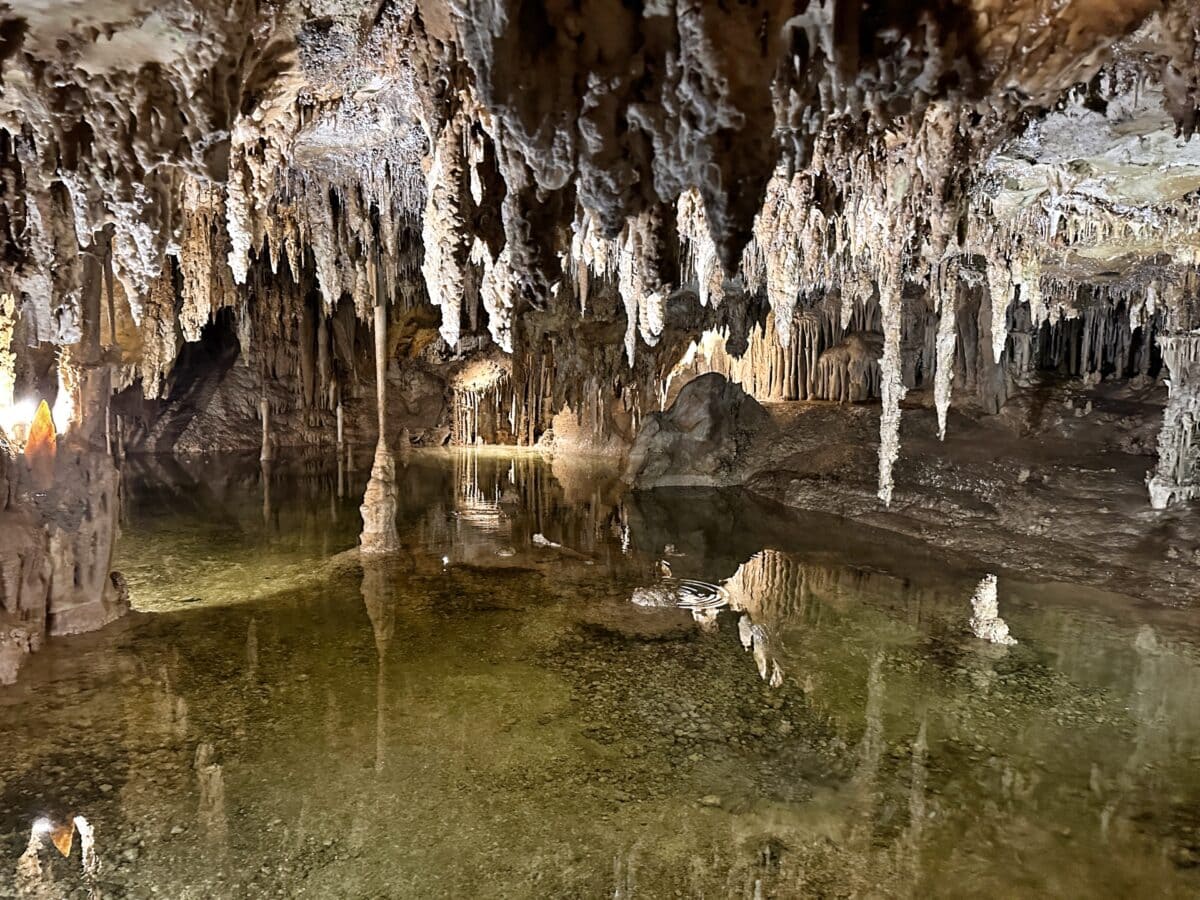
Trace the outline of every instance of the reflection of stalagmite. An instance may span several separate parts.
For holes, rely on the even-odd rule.
[[[868,695],[864,714],[865,728],[859,747],[859,764],[854,776],[854,783],[860,790],[867,792],[874,783],[885,746],[884,738],[883,717],[884,684],[883,675],[883,653],[878,653],[872,660],[868,673],[867,686]]]
[[[996,576],[988,574],[979,584],[971,600],[973,613],[970,622],[971,631],[980,639],[1001,645],[1013,645],[1018,642],[1009,635],[1008,625],[998,615],[998,592]]]
[[[202,743],[197,746],[194,765],[199,788],[198,822],[205,838],[212,846],[223,852],[227,844],[227,822],[225,806],[225,795],[222,766],[214,761],[215,753],[213,746],[207,743]]]
[[[906,859],[911,870],[910,881],[915,884],[920,869],[920,850],[924,825],[927,813],[926,793],[927,775],[927,723],[923,718],[912,747],[911,778],[909,800],[909,811],[910,823],[902,843],[906,852]]]
[[[385,660],[394,635],[396,614],[396,587],[393,572],[388,566],[377,563],[366,563],[363,568],[361,592],[374,632],[377,652],[376,743],[375,771],[383,771],[386,755],[386,695]]]
[[[258,660],[258,644],[256,620],[251,618],[248,625],[246,647],[246,679],[251,682],[257,677]]]
[[[386,437],[387,318],[386,306],[380,305],[375,307],[375,342],[377,389],[378,439],[373,466],[361,509],[363,530],[360,540],[362,553],[367,554],[396,553],[400,546],[395,522],[397,509],[395,461],[387,446]]]

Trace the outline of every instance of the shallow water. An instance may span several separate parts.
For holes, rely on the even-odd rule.
[[[99,634],[52,641],[0,696],[0,895],[35,886],[15,873],[34,821],[84,815],[94,828],[99,872],[83,876],[77,847],[64,859],[46,842],[39,855],[44,896],[174,897],[395,897],[1194,896],[1200,888],[1200,657],[1190,616],[1067,585],[1028,585],[1000,572],[1000,609],[1020,643],[1008,649],[982,644],[967,633],[968,600],[982,569],[832,518],[789,515],[734,492],[675,491],[626,496],[605,472],[498,453],[414,454],[403,468],[400,526],[406,552],[390,564],[360,564],[353,549],[368,453],[340,475],[322,460],[282,461],[265,474],[254,460],[127,461],[120,559],[140,613]],[[725,608],[688,610],[631,601],[638,589],[653,600],[682,578],[720,586]]]

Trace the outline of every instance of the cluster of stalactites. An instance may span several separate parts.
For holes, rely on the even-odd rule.
[[[749,14],[744,7],[692,3],[656,4],[642,12],[611,3],[608,39],[618,45],[654,20],[656,40],[630,49],[652,61],[637,78],[609,63],[625,56],[596,41],[553,8],[539,9],[513,28],[505,5],[470,1],[460,5],[456,44],[494,141],[500,176],[508,187],[502,212],[513,281],[555,283],[556,273],[528,271],[530,243],[556,246],[554,214],[544,212],[570,187],[575,205],[571,248],[562,248],[565,274],[585,311],[597,277],[614,279],[626,312],[625,357],[632,368],[638,342],[654,348],[668,319],[666,304],[677,288],[694,288],[702,307],[722,302],[732,288],[766,297],[782,347],[794,339],[799,306],[830,293],[842,297],[844,327],[858,304],[875,298],[882,315],[880,497],[890,502],[904,386],[901,352],[905,284],[926,287],[939,323],[934,349],[939,432],[944,434],[952,390],[961,258],[982,256],[991,293],[990,357],[999,366],[1007,341],[1013,298],[1029,304],[1035,325],[1063,314],[1034,249],[1046,240],[1096,241],[1107,226],[1052,208],[1044,228],[1021,235],[1014,224],[1006,253],[992,252],[1004,242],[974,237],[960,243],[962,217],[988,222],[986,198],[973,193],[972,168],[1015,122],[1020,103],[1047,105],[1072,83],[1090,80],[1116,41],[1150,14],[1149,6],[1133,4],[1108,19],[1072,29],[1067,17],[1052,20],[1036,39],[1024,29],[959,30],[965,22],[920,13],[898,22],[878,10],[854,10],[853,21],[875,40],[870,58],[858,56],[855,42],[843,40],[838,25],[851,11],[837,0],[808,3],[798,15],[784,4]],[[660,265],[662,209],[674,209],[682,286]],[[989,84],[1026,86],[978,106],[956,93],[964,87],[981,96]],[[456,285],[461,253],[438,251],[443,284]],[[536,83],[511,76],[528,64],[540,67]],[[532,46],[545,32],[571,35],[572,40]],[[618,110],[628,110],[629,129],[613,130],[610,123]],[[503,318],[510,308],[493,297],[485,302]],[[826,380],[838,380],[841,369],[831,356]],[[1108,231],[1141,226],[1117,220]],[[477,266],[498,256],[476,252]]]
[[[90,67],[81,63],[105,39],[91,27],[65,28],[50,53],[46,35],[16,30],[13,45],[2,61],[6,111],[0,124],[0,161],[10,187],[5,204],[15,245],[4,250],[3,287],[18,298],[29,342],[78,343],[83,329],[80,250],[96,247],[96,235],[105,234],[100,251],[123,292],[135,324],[141,321],[143,303],[153,290],[182,219],[181,186],[186,179],[208,180],[221,176],[220,147],[239,112],[242,91],[267,73],[274,48],[270,39],[279,9],[250,0],[226,2],[165,2],[155,7],[155,19],[172,34],[173,50],[155,65]],[[137,29],[141,21],[122,20],[123,11],[112,11],[112,29]]]
[[[673,224],[679,241],[681,278],[698,295],[702,308],[721,303],[729,288],[764,294],[771,308],[779,345],[786,351],[791,343],[802,298],[837,291],[842,297],[841,326],[846,329],[856,309],[877,298],[885,337],[881,363],[866,359],[867,348],[847,348],[827,361],[823,377],[815,357],[806,369],[804,395],[817,393],[808,381],[824,377],[826,388],[845,400],[879,392],[885,401],[881,433],[881,498],[891,500],[891,468],[898,452],[899,405],[905,391],[900,362],[901,290],[906,281],[930,282],[949,245],[953,208],[947,209],[950,162],[938,169],[915,162],[924,153],[951,160],[959,131],[953,110],[928,110],[919,129],[897,150],[895,138],[879,137],[855,149],[835,143],[821,149],[811,168],[791,173],[781,166],[769,184],[739,271],[727,274],[720,262],[707,205],[697,189],[684,190],[673,210],[674,223],[666,223],[662,206],[649,207],[628,220],[615,239],[605,236],[598,213],[582,207],[577,211],[568,256],[581,306],[586,311],[592,279],[613,279],[626,312],[625,350],[627,365],[634,366],[638,340],[650,347],[657,345],[666,323],[666,304],[676,288],[664,262],[667,224]],[[841,194],[842,214],[829,217],[815,200],[814,185],[819,178],[831,182]],[[911,245],[931,225],[933,248]],[[843,357],[856,374],[842,378],[837,359]],[[806,351],[817,343],[805,340]]]
[[[1174,503],[1200,497],[1200,329],[1163,335],[1158,340],[1169,375],[1169,394],[1158,442],[1158,464],[1147,480],[1152,508],[1163,509]]]
[[[660,405],[664,407],[671,395],[673,383],[680,377],[716,372],[741,385],[752,397],[765,402],[823,400],[854,402],[880,398],[879,358],[881,349],[876,338],[881,327],[877,302],[855,303],[849,321],[843,324],[841,304],[834,296],[831,301],[805,310],[792,322],[792,339],[786,347],[781,340],[774,313],[768,314],[762,326],[752,330],[743,353],[734,355],[728,351],[728,329],[706,331],[691,344],[664,381]]]
[[[575,288],[580,298],[581,310],[586,312],[592,279],[615,279],[618,292],[625,310],[626,328],[623,344],[629,368],[634,366],[639,335],[648,348],[656,346],[665,326],[665,307],[673,286],[668,279],[663,261],[665,220],[662,209],[644,211],[628,222],[616,239],[605,239],[594,214],[583,208],[577,214],[570,248],[571,262],[575,272]],[[706,287],[705,303],[709,296]]]
[[[492,442],[503,443],[511,440],[516,431],[516,405],[513,387],[509,373],[503,372],[491,382],[454,391],[452,413],[453,417],[452,438],[456,444],[473,445]]]
[[[379,171],[360,172],[355,180],[334,181],[321,170],[306,171],[291,167],[278,150],[263,150],[260,143],[247,148],[232,164],[226,202],[226,221],[229,238],[228,264],[236,283],[246,283],[252,252],[266,258],[275,273],[285,259],[295,278],[305,267],[310,253],[326,314],[331,314],[344,295],[352,297],[360,319],[370,323],[374,306],[387,301],[412,306],[412,287],[420,262],[420,249],[415,239],[416,218],[410,206],[413,201],[405,175],[384,161]]]

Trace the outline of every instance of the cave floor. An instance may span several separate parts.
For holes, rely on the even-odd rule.
[[[43,896],[186,897],[997,896],[1195,896],[1200,887],[1200,629],[1185,612],[1074,584],[1000,580],[1000,610],[1020,643],[996,648],[969,635],[969,598],[983,571],[951,552],[829,516],[788,511],[741,490],[677,489],[625,494],[610,473],[564,460],[474,452],[411,454],[401,467],[401,556],[388,562],[364,562],[354,551],[368,449],[341,476],[319,457],[280,461],[267,472],[244,458],[127,460],[120,558],[138,612],[100,633],[51,641],[0,694],[0,896],[35,888],[14,873],[35,821],[85,816],[94,828],[99,870],[83,876],[78,855],[42,848]],[[631,604],[634,589],[654,584],[660,558],[679,576],[722,585],[727,606],[714,614]]]

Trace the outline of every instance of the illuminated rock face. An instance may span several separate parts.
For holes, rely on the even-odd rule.
[[[57,436],[49,405],[43,400],[39,405],[30,426],[24,452],[24,456],[29,469],[33,485],[40,490],[46,490],[53,486],[57,445]]]

